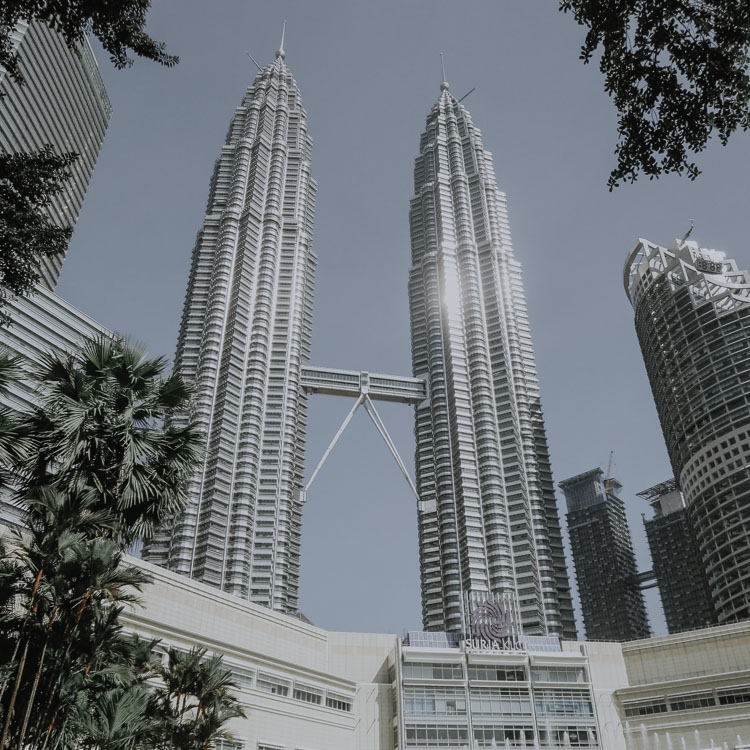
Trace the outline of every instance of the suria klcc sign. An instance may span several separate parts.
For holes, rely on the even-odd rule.
[[[513,603],[510,596],[475,592],[467,596],[467,611],[470,620],[469,625],[470,636],[463,641],[464,648],[469,652],[488,651],[492,652],[503,651],[526,651],[526,644],[518,639],[518,628],[515,621]]]

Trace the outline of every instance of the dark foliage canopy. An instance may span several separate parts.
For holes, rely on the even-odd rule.
[[[623,181],[634,181],[641,173],[653,178],[669,172],[685,174],[693,180],[700,172],[691,156],[703,150],[714,132],[724,146],[737,129],[746,130],[750,126],[748,60],[750,41],[750,4],[745,0],[561,0],[560,7],[589,29],[580,56],[587,64],[601,47],[600,69],[605,77],[605,89],[613,99],[618,112],[617,165],[607,182],[611,190]]]
[[[62,34],[69,46],[74,49],[89,32],[97,37],[117,68],[124,68],[133,64],[129,52],[155,61],[168,67],[178,63],[178,58],[167,53],[164,44],[154,40],[144,31],[146,16],[152,0],[69,0],[62,2],[58,0],[0,0],[0,63],[15,81],[20,82],[23,78],[11,40],[11,34],[18,21],[42,21]]]
[[[65,251],[73,229],[56,225],[45,210],[63,189],[70,175],[68,170],[78,157],[72,153],[56,154],[49,145],[40,151],[24,154],[0,154],[0,305],[10,295],[18,295],[28,293],[39,280],[39,262],[42,257],[52,257]]]

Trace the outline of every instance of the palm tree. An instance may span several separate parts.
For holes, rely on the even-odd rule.
[[[20,415],[0,409],[0,481],[6,475],[25,511],[25,529],[7,548],[0,542],[0,648],[11,657],[0,670],[0,750],[70,750],[74,748],[144,750],[168,741],[177,749],[199,750],[220,734],[227,719],[243,714],[230,692],[230,673],[199,650],[187,661],[177,657],[170,685],[182,684],[180,699],[156,690],[153,681],[163,675],[152,653],[156,642],[125,636],[118,619],[124,605],[135,603],[138,590],[149,580],[141,570],[123,566],[123,548],[137,538],[148,538],[158,526],[166,524],[185,506],[185,484],[199,452],[196,429],[183,416],[193,391],[176,375],[164,375],[165,360],[146,358],[141,351],[118,338],[102,338],[70,356],[49,356],[37,377],[40,405],[32,414]],[[0,391],[18,374],[16,363],[0,354]]]
[[[46,484],[77,491],[86,486],[98,495],[97,505],[114,513],[118,521],[116,537],[125,546],[138,538],[149,538],[156,528],[170,520],[182,510],[186,501],[185,484],[199,453],[197,430],[193,424],[175,424],[173,420],[189,406],[193,391],[177,374],[165,375],[166,361],[162,358],[148,359],[141,350],[119,338],[102,337],[84,345],[79,352],[67,356],[49,355],[38,376],[41,405],[27,420],[27,429],[32,438],[31,457],[25,464],[24,491]]]
[[[96,508],[96,495],[88,491],[72,497],[56,488],[41,487],[28,499],[27,536],[19,538],[15,555],[24,578],[17,586],[24,618],[17,633],[13,661],[13,677],[4,701],[5,708],[0,750],[5,750],[11,740],[21,748],[25,742],[33,710],[37,728],[48,725],[50,733],[64,696],[63,685],[80,676],[87,677],[93,659],[101,652],[108,633],[118,631],[117,619],[123,604],[135,602],[135,594],[149,579],[141,570],[122,566],[122,551],[119,543],[100,535],[112,527],[112,513]]]
[[[164,685],[155,691],[156,706],[155,710],[160,719],[163,733],[158,747],[179,750],[205,750],[217,739],[228,736],[224,726],[231,718],[244,717],[245,713],[232,691],[237,687],[232,678],[232,673],[224,667],[221,657],[216,656],[206,657],[206,649],[196,648],[186,653],[170,648],[168,652],[168,664],[157,669]]]
[[[6,406],[0,406],[0,488],[8,486],[11,482],[16,468],[25,460],[30,443],[23,424],[18,415]],[[12,382],[20,378],[23,372],[19,359],[0,349],[0,395],[5,396],[9,393]]]
[[[77,746],[85,750],[132,750],[139,747],[144,747],[144,742],[148,740],[154,723],[148,718],[149,693],[144,687],[125,689],[114,689],[107,692],[94,704],[92,712],[86,716],[81,728],[82,737]]]

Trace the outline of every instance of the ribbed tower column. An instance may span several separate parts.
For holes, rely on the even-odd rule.
[[[463,596],[472,591],[514,594],[525,632],[576,635],[520,270],[511,246],[505,198],[497,189],[491,155],[483,149],[480,132],[443,82],[439,100],[431,110],[415,164],[415,192],[410,211],[412,258],[409,286],[414,374],[429,381],[430,399],[416,409],[416,461],[419,496],[419,531],[424,625],[426,629],[455,631],[464,628]]]
[[[281,611],[296,611],[298,599],[301,506],[298,493],[302,485],[307,401],[299,386],[301,365],[309,360],[315,256],[311,248],[316,185],[310,175],[311,142],[298,88],[280,50],[274,63],[261,70],[236,111],[212,177],[206,217],[195,246],[176,357],[176,369],[200,391],[190,416],[204,429],[206,457],[191,480],[189,507],[171,532],[163,534],[145,552],[150,559],[239,596]]]

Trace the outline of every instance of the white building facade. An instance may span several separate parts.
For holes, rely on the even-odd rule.
[[[142,606],[134,606],[123,617],[127,628],[182,650],[200,646],[223,657],[238,687],[236,693],[248,716],[230,724],[233,742],[216,746],[224,750],[463,750],[483,748],[586,748],[590,750],[747,750],[750,741],[750,623],[740,623],[625,643],[563,641],[555,637],[522,637],[492,644],[462,639],[460,634],[413,631],[401,639],[394,635],[331,632],[294,617],[269,610],[150,564],[130,559],[150,574],[155,582],[143,589]]]
[[[427,380],[431,397],[415,410],[416,461],[423,623],[426,630],[460,631],[465,625],[464,596],[472,592],[513,593],[525,633],[575,636],[575,627],[520,266],[512,248],[505,195],[497,189],[491,153],[484,149],[480,132],[444,81],[440,97],[428,116],[414,170],[414,193],[410,209],[412,260],[409,282],[413,375]]]
[[[282,47],[273,63],[260,71],[236,111],[212,177],[207,212],[195,246],[175,361],[176,370],[199,391],[190,417],[205,434],[205,457],[190,481],[188,507],[177,524],[145,549],[146,557],[173,570],[211,584],[240,597],[282,611],[296,611],[298,598],[302,478],[306,427],[306,394],[300,386],[300,368],[309,359],[315,255],[311,247],[316,186],[310,175],[311,142],[299,90],[285,61]]]

